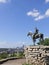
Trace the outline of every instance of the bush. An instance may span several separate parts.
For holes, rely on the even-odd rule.
[[[18,52],[17,55],[18,58],[23,58],[24,56],[23,52]]]
[[[1,54],[0,55],[0,59],[4,59],[8,57],[8,54],[7,53],[3,53]]]
[[[11,57],[16,57],[17,56],[16,53],[14,53],[9,56]]]

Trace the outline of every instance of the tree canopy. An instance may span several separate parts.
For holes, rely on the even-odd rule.
[[[44,41],[40,41],[36,44],[41,45],[39,44],[44,45],[49,45],[49,38],[45,38]]]

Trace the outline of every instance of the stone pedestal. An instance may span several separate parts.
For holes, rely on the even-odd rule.
[[[49,65],[49,46],[37,45],[39,46],[29,46],[25,47],[25,53],[24,51],[26,59],[26,63],[32,64],[35,65]]]

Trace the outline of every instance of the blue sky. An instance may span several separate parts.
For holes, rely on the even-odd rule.
[[[40,30],[38,31],[44,34],[44,37],[49,37],[49,0],[0,0],[0,47],[13,47],[22,46],[23,44],[26,45],[32,45],[33,44],[31,38],[29,37],[27,37],[27,33],[30,31],[34,32],[34,28],[36,27]]]

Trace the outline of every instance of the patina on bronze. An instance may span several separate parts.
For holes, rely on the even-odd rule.
[[[35,30],[35,32],[34,33],[30,32],[28,32],[27,36],[31,36],[31,37],[33,41],[35,46],[36,39],[40,39],[38,40],[43,41],[43,37],[44,37],[42,33],[39,33],[39,31],[36,27]]]

